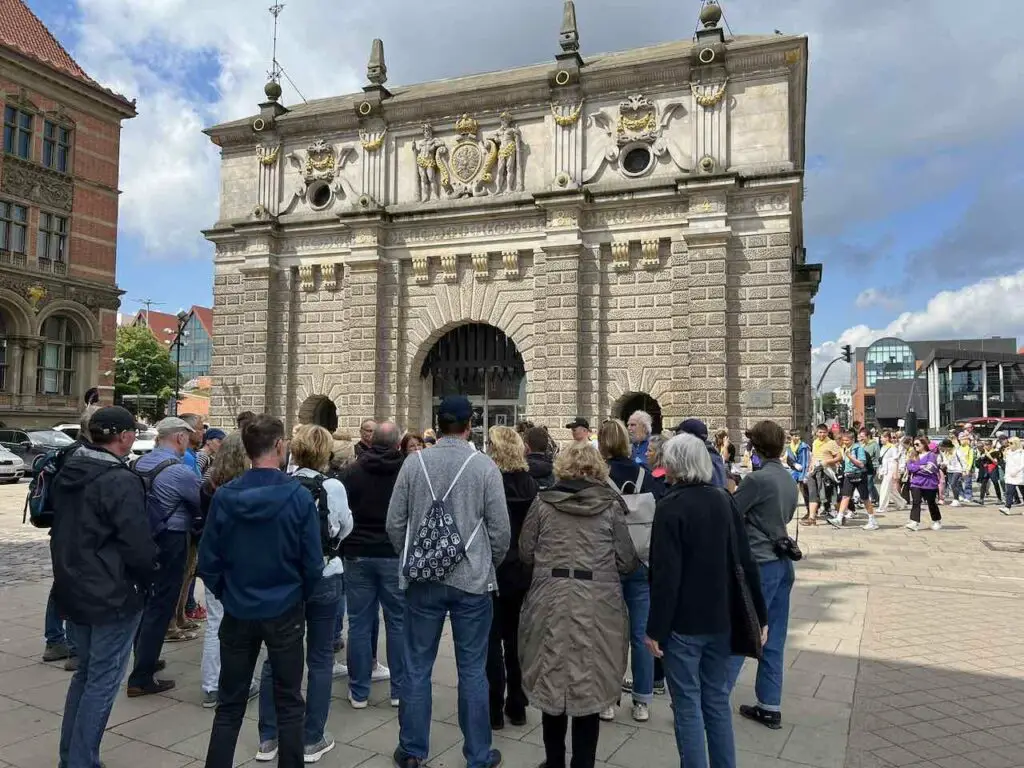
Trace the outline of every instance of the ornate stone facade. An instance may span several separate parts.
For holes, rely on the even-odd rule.
[[[432,390],[421,374],[430,350],[446,332],[468,322],[493,325],[514,343],[526,370],[525,405],[516,415],[558,428],[577,413],[598,422],[641,393],[657,401],[665,425],[693,415],[736,431],[763,417],[806,427],[810,418],[810,316],[821,268],[805,264],[802,231],[806,38],[786,36],[727,39],[719,28],[704,29],[695,40],[585,60],[576,54],[575,10],[568,6],[555,64],[404,89],[398,99],[384,89],[383,47],[375,42],[365,93],[286,109],[271,98],[258,117],[218,126],[208,132],[223,151],[221,217],[206,236],[216,244],[214,421],[226,425],[240,409],[272,411],[295,423],[317,398],[334,402],[342,427],[354,428],[367,416],[394,419],[411,429],[430,426]]]

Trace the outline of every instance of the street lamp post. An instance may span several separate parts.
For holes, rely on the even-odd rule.
[[[184,329],[188,319],[188,314],[181,310],[177,315],[176,357],[176,380],[175,393],[174,416],[178,416],[180,398],[181,382],[180,368],[181,366],[181,349],[184,342],[185,333]]]

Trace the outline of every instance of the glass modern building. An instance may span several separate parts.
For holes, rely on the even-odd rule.
[[[944,430],[955,423],[969,418],[992,417],[1007,418],[1024,416],[1024,355],[1018,354],[1016,339],[995,337],[988,339],[924,341],[907,342],[896,338],[884,338],[856,350],[853,372],[853,419],[869,425],[895,427],[911,406],[916,411],[919,427],[935,431]]]
[[[169,352],[172,362],[178,363],[180,345],[180,377],[183,384],[197,378],[209,376],[212,363],[213,344],[212,339],[212,310],[194,305],[187,315],[180,335],[172,341]]]

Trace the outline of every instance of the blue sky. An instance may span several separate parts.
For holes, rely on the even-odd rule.
[[[1024,334],[1024,217],[1019,213],[1024,191],[1024,54],[1016,36],[1024,17],[1024,4],[1005,5],[997,24],[986,14],[969,14],[960,0],[896,3],[886,0],[793,0],[781,5],[752,0],[722,0],[734,33],[802,32],[810,38],[805,236],[809,259],[826,265],[813,322],[816,367],[833,357],[842,343],[864,344],[887,332],[911,338]],[[264,0],[220,0],[216,5],[174,0],[28,0],[91,75],[137,100],[140,117],[125,125],[122,155],[122,213],[118,276],[128,313],[149,297],[165,311],[211,302],[211,248],[198,233],[216,220],[217,152],[199,132],[205,125],[254,113],[268,66],[271,23]],[[290,0],[282,16],[279,58],[308,99],[358,89],[372,37],[384,38],[391,83],[406,83],[550,60],[554,53],[561,10],[558,0],[521,0],[515,4],[481,0],[466,14],[463,0],[382,0],[341,5],[327,0]],[[576,5],[585,55],[691,36],[700,4],[697,0],[636,0],[629,18],[659,22],[622,24],[622,5],[612,0],[586,0]],[[285,102],[298,99],[286,84]]]

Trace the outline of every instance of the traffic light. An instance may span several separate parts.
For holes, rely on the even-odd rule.
[[[842,348],[842,356],[843,360],[847,363],[852,363],[852,355],[853,351],[851,345],[844,345]]]

